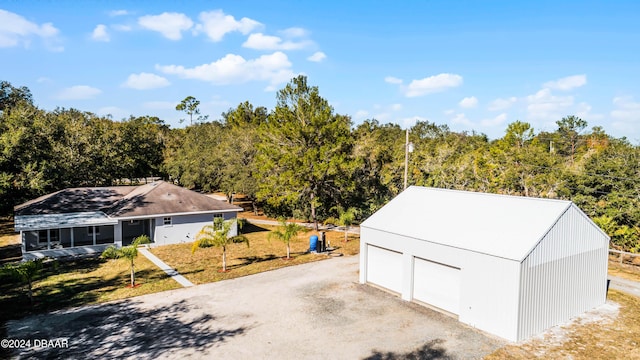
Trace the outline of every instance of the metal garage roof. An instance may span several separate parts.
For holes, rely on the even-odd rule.
[[[519,261],[525,258],[565,211],[573,204],[569,201],[512,196],[411,186],[404,191],[361,224],[361,227],[375,229],[426,241]]]

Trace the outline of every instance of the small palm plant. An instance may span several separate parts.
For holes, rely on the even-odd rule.
[[[281,219],[279,228],[269,233],[268,238],[276,238],[281,241],[285,243],[287,251],[287,255],[286,259],[290,259],[290,244],[291,240],[297,236],[301,232],[306,229],[298,224],[294,223],[288,223],[283,219]]]
[[[130,245],[119,248],[113,245],[110,246],[102,253],[101,258],[106,259],[113,259],[124,258],[130,260],[130,270],[131,288],[135,287],[135,274],[134,261],[138,254],[138,246],[150,243],[150,238],[146,235],[143,235],[136,237]]]
[[[249,248],[249,240],[245,235],[228,236],[231,229],[231,227],[236,221],[225,221],[221,218],[216,217],[213,221],[213,224],[204,226],[196,235],[192,248],[192,254],[199,248],[216,247],[222,248],[222,272],[226,272],[226,254],[228,245],[235,243],[245,243]]]
[[[344,242],[348,242],[348,232],[351,225],[353,225],[358,214],[358,209],[351,207],[345,210],[340,206],[335,207],[338,213],[338,218],[331,217],[325,220],[325,224],[331,224],[345,227],[344,228]]]
[[[31,260],[22,262],[17,264],[10,264],[6,265],[2,268],[3,272],[4,272],[23,282],[27,284],[27,293],[31,304],[33,305],[33,282],[35,278],[40,272],[43,268],[43,263],[44,259],[40,258],[40,259]]]

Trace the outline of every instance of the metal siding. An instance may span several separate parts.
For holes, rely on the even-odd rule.
[[[543,331],[604,303],[606,296],[607,260],[608,238],[573,205],[559,218],[555,225],[523,262],[521,266],[520,302],[518,320],[518,340],[522,340]]]
[[[361,226],[415,239],[518,261],[522,261],[541,239],[551,226],[572,204],[568,201],[490,194],[420,187],[412,186],[404,191],[363,222]]]

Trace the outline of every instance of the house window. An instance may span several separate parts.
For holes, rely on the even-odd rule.
[[[38,244],[40,245],[47,244],[47,232],[49,232],[49,238],[51,243],[56,243],[56,245],[59,241],[59,229],[52,229],[48,230],[42,230],[38,231]]]
[[[38,233],[38,243],[41,244],[47,244],[47,230],[39,230]]]
[[[172,218],[170,217],[164,217],[163,220],[163,225],[172,225]]]
[[[95,235],[100,235],[100,231],[99,227],[96,227],[90,226],[88,227],[87,228],[87,234],[89,237],[93,237],[95,230]]]

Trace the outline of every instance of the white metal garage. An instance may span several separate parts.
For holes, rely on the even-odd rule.
[[[415,258],[413,272],[413,299],[429,304],[456,315],[459,315],[460,291],[460,269],[446,265],[419,258]]]
[[[397,252],[371,245],[368,246],[368,251],[370,262],[367,263],[367,281],[399,294],[401,291],[402,265],[402,254]]]
[[[405,300],[416,301],[458,316],[459,321],[512,341],[522,340],[605,302],[606,295],[607,256],[609,239],[582,211],[569,201],[519,197],[418,187],[410,187],[361,224],[360,282],[373,284],[399,294]]]

